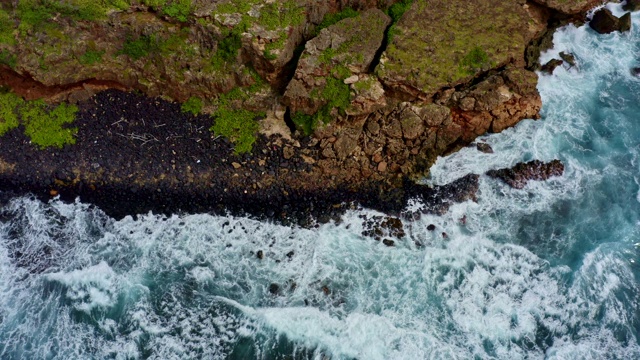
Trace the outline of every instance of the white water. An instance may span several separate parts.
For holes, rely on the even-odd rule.
[[[0,359],[101,359],[276,358],[401,359],[539,358],[560,359],[640,359],[639,249],[640,195],[640,80],[631,75],[628,68],[640,65],[638,39],[640,20],[634,13],[634,28],[631,34],[596,35],[586,27],[561,29],[554,38],[555,48],[542,55],[542,63],[564,50],[576,55],[578,69],[558,68],[553,76],[541,76],[539,87],[545,105],[541,121],[525,121],[503,133],[484,137],[496,153],[483,154],[470,147],[437,162],[432,169],[431,183],[443,184],[467,174],[514,165],[518,161],[562,159],[566,167],[565,176],[544,182],[532,182],[522,190],[510,189],[500,182],[482,176],[478,201],[456,205],[443,217],[429,216],[404,224],[407,235],[391,248],[361,235],[364,210],[349,211],[341,224],[327,224],[315,229],[289,228],[243,218],[196,215],[166,217],[151,215],[114,221],[84,204],[42,203],[26,198],[16,199],[3,210],[7,219],[0,222]],[[278,284],[280,295],[270,294],[270,284]],[[256,251],[263,250],[265,259],[257,259]],[[434,233],[426,229],[430,223],[438,227]],[[608,5],[618,13],[619,5]]]

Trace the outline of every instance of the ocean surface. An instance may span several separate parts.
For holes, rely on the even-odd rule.
[[[14,199],[0,211],[0,359],[526,359],[640,359],[640,78],[632,76],[630,68],[640,65],[640,14],[634,14],[632,33],[597,35],[587,27],[566,26],[555,33],[554,48],[541,56],[542,64],[564,50],[577,58],[576,68],[559,67],[552,76],[542,75],[538,84],[544,103],[541,121],[527,120],[502,133],[482,137],[496,152],[488,155],[469,147],[437,161],[427,182],[441,185],[468,174],[510,166],[522,161],[562,159],[566,167],[565,176],[544,182],[531,182],[522,190],[511,189],[499,181],[481,176],[478,200],[455,205],[445,216],[426,216],[404,224],[406,234],[392,248],[363,235],[363,217],[377,214],[364,208],[348,212],[341,223],[329,223],[314,229],[291,228],[245,218],[202,214],[166,217],[151,214],[115,221],[88,204],[41,203],[28,197]],[[427,231],[428,224],[436,224],[436,231]],[[609,5],[619,15],[619,5]]]

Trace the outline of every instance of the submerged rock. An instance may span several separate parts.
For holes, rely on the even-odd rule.
[[[525,187],[529,180],[545,180],[555,176],[562,176],[564,172],[564,164],[559,160],[555,160],[545,163],[539,160],[535,160],[525,163],[519,163],[511,168],[505,168],[497,170],[489,170],[486,174],[491,177],[500,179],[513,188],[520,189]]]
[[[490,154],[494,153],[493,149],[492,148],[489,144],[485,143],[477,143],[476,146],[477,150],[484,153]]]
[[[544,73],[551,74],[552,74],[556,67],[560,66],[563,64],[563,60],[553,59],[551,59],[540,68],[540,71]]]

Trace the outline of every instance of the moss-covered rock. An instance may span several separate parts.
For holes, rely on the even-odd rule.
[[[573,15],[584,13],[597,5],[606,2],[602,0],[532,0],[535,2],[564,14]]]
[[[532,15],[527,11],[528,6],[517,1],[505,0],[470,1],[462,0],[417,0],[394,27],[391,32],[391,41],[381,60],[377,71],[384,84],[416,97],[428,97],[441,88],[454,86],[469,80],[481,72],[510,63],[522,64],[526,44],[539,30]]]
[[[320,31],[318,36],[307,42],[298,64],[294,77],[288,85],[283,98],[284,103],[291,108],[291,113],[317,117],[309,120],[317,123],[319,113],[321,117],[335,111],[350,112],[352,98],[350,86],[359,89],[358,94],[361,98],[353,113],[370,112],[374,110],[364,98],[380,100],[385,92],[375,79],[365,76],[378,50],[382,44],[385,30],[391,22],[390,18],[378,9],[372,9],[362,13],[358,16],[345,19]]]

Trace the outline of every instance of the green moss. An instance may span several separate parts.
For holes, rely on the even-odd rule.
[[[311,115],[300,112],[294,113],[291,118],[297,128],[303,131],[305,135],[309,135],[321,124],[329,124],[333,118],[332,112],[334,108],[343,113],[351,103],[351,96],[349,86],[344,84],[343,80],[329,76],[325,86],[319,94],[312,92],[311,97],[321,99],[327,102],[315,114]]]
[[[128,37],[123,44],[122,49],[117,53],[126,55],[135,60],[148,56],[150,53],[158,50],[158,44],[156,38],[151,36],[141,36],[135,39]]]
[[[467,75],[472,75],[479,71],[483,70],[483,68],[491,66],[491,62],[489,57],[487,53],[480,47],[474,47],[470,52],[466,54],[460,62],[459,66],[461,71]]]
[[[19,126],[19,121],[18,117],[17,112],[18,107],[25,103],[23,99],[13,93],[8,92],[6,93],[0,93],[0,136],[4,135],[8,131]]]
[[[415,0],[401,0],[388,8],[385,13],[391,17],[393,24],[397,23],[404,13],[410,8],[414,1]]]
[[[262,112],[257,112],[241,109],[233,109],[223,106],[217,110],[213,117],[215,118],[214,125],[209,129],[217,135],[230,139],[235,144],[235,153],[240,154],[251,151],[256,139],[255,134],[259,128],[258,119],[266,115]]]
[[[80,57],[79,62],[82,64],[87,65],[91,65],[102,62],[102,58],[105,52],[106,51],[101,51],[91,50],[89,49]]]
[[[235,153],[240,154],[251,151],[252,147],[256,140],[255,135],[259,128],[258,120],[266,116],[265,112],[257,112],[244,109],[237,109],[238,104],[250,98],[255,94],[268,86],[253,69],[248,69],[255,83],[247,88],[236,88],[225,94],[220,95],[214,104],[218,108],[212,115],[214,119],[214,125],[209,129],[217,135],[225,137],[235,144]]]
[[[67,144],[76,144],[75,135],[78,129],[76,128],[67,128],[62,126],[72,123],[75,119],[75,115],[78,110],[76,106],[63,103],[51,109],[41,100],[26,102],[19,110],[22,121],[25,128],[25,134],[30,137],[31,141],[42,149],[48,147],[56,147],[61,148]]]
[[[0,64],[6,65],[12,68],[14,70],[17,64],[17,57],[13,54],[6,50],[2,50],[1,52],[0,50]]]
[[[295,112],[291,117],[292,120],[296,127],[304,132],[305,135],[310,136],[313,131],[316,127],[316,119],[313,115],[309,115],[302,112]]]
[[[202,110],[203,104],[203,100],[197,97],[191,97],[181,105],[181,110],[186,113],[192,113],[194,116],[200,114]]]
[[[241,37],[240,33],[232,32],[220,41],[217,48],[215,53],[211,60],[212,70],[219,71],[224,68],[227,63],[234,63],[239,50],[242,46]]]
[[[396,24],[404,14],[411,6],[415,0],[401,0],[390,7],[384,12],[392,18],[392,22],[387,32],[387,43],[390,43],[395,35],[398,33],[398,28],[397,30]]]
[[[191,0],[173,0],[169,5],[163,6],[161,11],[162,13],[183,23],[188,21],[188,18],[191,13],[192,9],[192,5]]]
[[[75,115],[78,110],[76,106],[70,105],[64,103],[54,107],[48,106],[41,100],[29,101],[25,101],[16,94],[10,92],[0,93],[0,137],[8,131],[19,126],[22,123],[26,135],[30,138],[32,143],[42,148],[50,147],[51,146],[60,148],[67,144],[74,144],[77,128],[68,128],[64,126],[71,123],[75,120]]]
[[[108,11],[113,9],[120,10],[127,9],[130,5],[129,0],[69,0],[65,1],[47,0],[20,0],[17,7],[17,14],[20,21],[20,30],[37,29],[55,26],[53,22],[49,21],[52,18],[59,15],[79,21],[93,21],[105,18]]]
[[[320,24],[319,23],[315,30],[313,34],[317,36],[321,30],[335,24],[340,21],[344,19],[351,18],[355,17],[359,15],[359,13],[353,9],[348,7],[343,10],[337,13],[325,15],[323,19]]]
[[[15,38],[13,34],[14,27],[12,23],[13,22],[9,14],[0,8],[0,44],[15,45]]]

